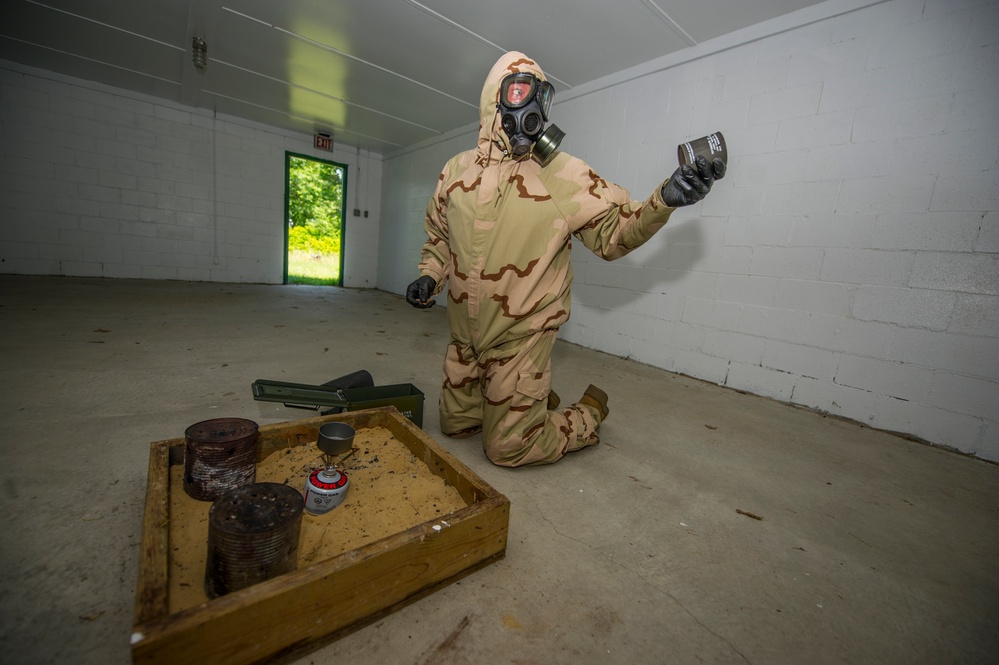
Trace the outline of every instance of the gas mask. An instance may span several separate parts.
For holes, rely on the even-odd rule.
[[[514,156],[520,157],[528,153],[532,148],[543,165],[548,161],[566,134],[554,124],[545,129],[554,95],[554,88],[550,83],[538,80],[534,75],[527,73],[515,73],[504,78],[500,87],[499,108],[501,115],[501,125],[510,140]]]

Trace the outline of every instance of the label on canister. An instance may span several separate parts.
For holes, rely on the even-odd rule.
[[[330,471],[324,468],[320,468],[312,471],[306,483],[305,500],[305,509],[309,514],[317,515],[326,513],[340,505],[345,498],[349,487],[349,481],[346,475],[336,470]]]

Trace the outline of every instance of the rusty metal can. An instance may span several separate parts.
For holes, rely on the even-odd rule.
[[[349,480],[345,474],[334,468],[320,468],[312,471],[306,483],[305,500],[305,510],[311,515],[320,515],[328,512],[340,505],[346,497],[349,486]]]
[[[295,570],[297,564],[303,507],[302,494],[295,488],[278,483],[254,483],[231,490],[216,500],[209,510],[208,549],[205,578],[205,591],[210,599],[236,591]]]
[[[239,418],[218,418],[202,421],[190,426],[185,432],[185,467],[183,481],[185,492],[194,499],[206,501],[215,500],[230,490],[254,482],[256,467],[256,442],[258,434],[258,424],[250,420]]]

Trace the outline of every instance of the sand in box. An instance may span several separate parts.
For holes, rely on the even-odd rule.
[[[354,451],[339,467],[349,478],[350,488],[344,503],[327,513],[316,517],[304,512],[299,547],[298,570],[468,506],[456,489],[437,476],[385,427],[358,428],[353,444]],[[173,613],[208,602],[204,586],[210,501],[196,501],[183,491],[183,467],[181,463],[170,468],[170,526],[169,612]],[[288,484],[304,495],[305,484],[311,470],[323,466],[320,450],[313,444],[276,451],[257,465],[255,481]]]

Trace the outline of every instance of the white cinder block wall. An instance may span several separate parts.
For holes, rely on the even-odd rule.
[[[313,149],[311,136],[291,133],[125,91],[0,60],[0,273],[233,282],[282,283],[284,266],[285,152],[292,152],[348,165],[347,216],[344,229],[345,257],[343,284],[352,287],[376,287],[381,183],[381,156],[337,144],[333,153]],[[355,207],[369,210],[368,218],[352,216]]]
[[[382,192],[383,228],[379,250],[378,288],[403,295],[407,286],[418,276],[417,265],[420,259],[420,248],[426,239],[423,223],[426,208],[438,180],[441,168],[451,156],[475,144],[475,135],[464,132],[458,132],[453,135],[402,155],[384,164],[384,187]],[[444,304],[447,297],[439,297],[437,302]]]
[[[561,333],[569,341],[724,385],[854,419],[874,427],[906,433],[991,460],[999,460],[999,4],[993,0],[832,0],[762,26],[694,48],[693,57],[653,62],[557,96],[553,120],[568,133],[563,148],[589,162],[597,172],[644,199],[676,166],[676,143],[719,129],[730,144],[729,174],[703,203],[678,211],[665,229],[644,247],[618,262],[604,263],[576,242],[572,318]],[[444,161],[454,152],[474,145],[474,128],[447,140],[390,156],[385,164],[384,221],[379,286],[400,294],[414,276],[422,235],[422,213]]]

